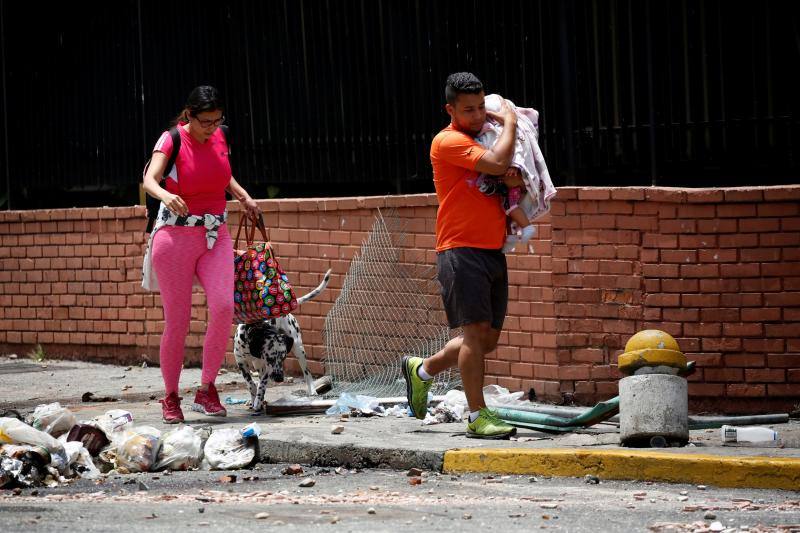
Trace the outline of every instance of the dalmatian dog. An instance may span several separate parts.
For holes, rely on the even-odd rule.
[[[251,396],[251,408],[257,412],[262,409],[268,381],[283,382],[284,378],[283,364],[287,355],[293,352],[299,363],[308,391],[308,395],[316,395],[312,374],[308,369],[306,355],[301,335],[301,331],[296,319],[291,313],[281,317],[267,319],[255,323],[238,325],[234,339],[234,354],[236,363],[248,385]],[[315,297],[323,291],[329,283],[331,270],[328,270],[320,284],[312,291],[298,299],[299,305]],[[250,375],[253,370],[258,371],[260,378],[257,386]]]

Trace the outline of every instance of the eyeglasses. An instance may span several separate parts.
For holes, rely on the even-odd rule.
[[[192,117],[199,123],[201,127],[206,128],[213,126],[219,126],[225,122],[225,117],[223,116],[218,119],[214,120],[201,120],[196,117]]]

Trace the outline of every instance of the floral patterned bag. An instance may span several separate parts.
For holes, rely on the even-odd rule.
[[[234,323],[252,323],[289,314],[296,309],[298,305],[294,290],[285,273],[278,263],[270,243],[262,217],[255,221],[242,213],[234,247]],[[240,235],[243,227],[245,228],[246,250],[238,250]],[[257,243],[254,242],[256,227],[265,241]]]

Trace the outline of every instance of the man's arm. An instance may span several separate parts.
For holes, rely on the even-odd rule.
[[[487,114],[504,125],[502,133],[491,149],[486,151],[476,165],[475,170],[484,173],[492,175],[503,175],[509,167],[513,157],[514,151],[514,144],[516,140],[516,127],[517,123],[516,114],[504,100],[499,114],[497,114],[487,111]]]

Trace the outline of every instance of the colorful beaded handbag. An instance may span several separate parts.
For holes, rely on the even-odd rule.
[[[280,266],[269,241],[262,216],[255,220],[242,213],[234,247],[234,322],[248,324],[271,318],[275,318],[289,314],[296,309],[298,305],[294,290],[283,270]],[[246,250],[238,250],[240,235],[243,227],[245,228]],[[265,241],[258,243],[254,242],[256,227]]]

